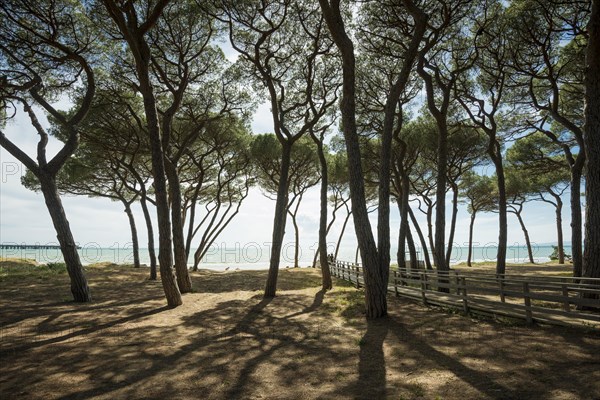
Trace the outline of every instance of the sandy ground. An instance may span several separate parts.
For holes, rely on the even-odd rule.
[[[506,264],[506,275],[546,276],[551,277],[557,277],[572,276],[573,268],[572,263],[561,264],[554,263],[534,264],[524,263],[522,264]],[[465,262],[451,267],[454,269],[467,272],[478,272],[490,274],[495,274],[495,263],[473,263],[473,267],[468,267]]]
[[[335,289],[325,294],[319,290],[319,272],[311,269],[280,270],[278,297],[263,301],[261,294],[267,271],[200,272],[192,274],[196,292],[184,295],[184,306],[166,309],[160,282],[147,281],[147,270],[110,266],[89,266],[88,274],[95,302],[85,305],[70,303],[67,275],[12,279],[6,272],[0,282],[0,399],[50,399],[346,399],[600,399],[600,334],[593,330],[550,327],[529,327],[474,319],[393,298],[389,299],[390,317],[367,323],[362,312],[362,292],[334,279]]]

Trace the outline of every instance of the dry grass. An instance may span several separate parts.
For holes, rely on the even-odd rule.
[[[261,298],[266,271],[201,272],[192,274],[197,293],[185,294],[183,306],[173,309],[165,308],[160,282],[147,281],[147,271],[109,265],[87,267],[95,302],[83,305],[69,302],[68,277],[63,273],[39,280],[33,275],[13,275],[15,267],[0,264],[6,274],[0,285],[1,314],[0,319],[0,398],[53,399],[197,399],[310,399],[314,398],[473,399],[590,399],[600,398],[600,337],[597,332],[561,328],[512,326],[476,320],[434,310],[390,297],[390,317],[367,323],[362,313],[362,293],[337,280],[335,289],[325,294],[319,290],[319,272],[311,269],[280,270],[279,296],[269,301]]]

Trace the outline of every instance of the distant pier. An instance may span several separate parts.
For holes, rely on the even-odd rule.
[[[38,250],[42,249],[45,250],[47,249],[60,250],[61,247],[59,245],[39,244],[25,244],[10,243],[6,244],[0,244],[0,249],[6,249],[29,250]],[[82,247],[76,246],[78,250]]]

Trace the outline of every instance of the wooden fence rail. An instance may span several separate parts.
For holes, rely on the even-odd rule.
[[[388,290],[396,296],[410,298],[428,304],[462,309],[466,313],[477,312],[495,316],[503,316],[527,320],[528,323],[539,322],[561,325],[589,325],[600,327],[600,279],[563,277],[537,277],[466,272],[452,270],[445,273],[436,270],[416,269],[395,269],[390,271]],[[329,263],[332,276],[351,282],[358,288],[364,286],[364,278],[362,268],[354,263],[339,261]]]

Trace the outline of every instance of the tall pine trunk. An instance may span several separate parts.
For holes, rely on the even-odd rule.
[[[414,239],[410,230],[411,229],[407,229],[406,235],[407,243],[409,251],[410,263],[411,269],[417,269],[418,267],[417,252],[415,244]]]
[[[407,226],[407,222],[406,215],[403,215],[403,208],[402,204],[403,200],[403,194],[402,192],[400,198],[397,198],[397,203],[400,216],[400,223],[398,239],[397,260],[398,266],[401,270],[406,268],[406,246]]]
[[[273,231],[271,247],[271,252],[270,263],[264,296],[266,298],[270,298],[276,296],[277,281],[283,240],[285,233],[285,229],[287,213],[288,189],[289,172],[291,157],[291,145],[287,142],[282,142],[282,155],[280,176],[275,210]]]
[[[522,218],[521,211],[520,209],[514,211],[515,216],[516,215],[524,235],[526,243],[526,246],[530,263],[535,263],[535,261],[533,257],[533,253],[529,235],[523,220]]]
[[[155,251],[154,235],[154,231],[150,214],[148,207],[145,193],[142,193],[142,196],[140,202],[143,212],[146,225],[148,240],[148,250],[150,261],[150,280],[157,280],[157,261]]]
[[[600,67],[600,0],[592,0],[592,11],[588,28],[589,37],[586,55],[585,96],[585,145],[588,162],[586,181],[586,208],[585,245],[582,276],[592,278],[600,278],[600,78],[598,74]],[[587,297],[598,298],[598,295],[588,295]]]
[[[556,215],[557,235],[558,262],[560,264],[564,264],[565,262],[564,242],[562,224],[562,213],[563,203],[560,196],[556,196],[556,206],[555,211]]]
[[[352,213],[351,211],[347,212],[347,213],[343,223],[342,228],[340,232],[336,246],[334,257],[337,260],[342,239],[350,217]]]
[[[473,231],[476,214],[477,213],[473,212],[470,219],[469,234],[468,251],[467,264],[470,268],[472,265],[471,261],[472,261],[473,240]]]
[[[571,213],[571,225],[572,235],[571,239],[572,245],[573,276],[578,277],[582,277],[583,261],[583,256],[582,219],[581,196],[581,181],[583,164],[579,161],[585,156],[579,155],[575,164],[571,168],[571,191],[570,195]]]
[[[159,234],[159,260],[161,280],[168,306],[176,307],[182,304],[182,299],[173,268],[173,254],[171,238],[171,223],[169,213],[170,208],[167,193],[167,183],[165,174],[164,155],[154,93],[149,78],[148,65],[143,64],[137,68],[140,79],[140,86],[143,99],[150,143],[152,167],[156,202],[157,221]]]
[[[70,279],[72,296],[75,302],[90,302],[92,299],[91,294],[72,233],[59,195],[54,176],[48,176],[42,171],[39,175],[40,185],[45,201],[48,210],[57,234],[57,237]]]
[[[322,276],[322,290],[328,290],[332,289],[332,281],[328,264],[327,249],[327,235],[329,228],[327,225],[328,180],[327,159],[326,161],[322,140],[315,140],[317,146],[321,172],[320,203],[319,237],[318,250]],[[313,140],[317,138],[314,136]]]
[[[168,306],[175,307],[182,304],[181,294],[173,270],[173,260],[171,236],[171,227],[164,160],[164,151],[155,95],[150,76],[150,70],[151,52],[145,37],[145,33],[156,21],[148,21],[140,27],[137,15],[123,12],[116,3],[105,0],[104,5],[126,40],[135,61],[135,68],[139,84],[138,88],[142,96],[150,147],[156,203],[157,219],[159,235],[159,259],[161,280]],[[154,15],[159,15],[167,2],[157,3]]]
[[[504,275],[506,267],[506,260],[508,233],[508,229],[506,184],[504,170],[501,147],[494,134],[488,132],[489,138],[488,153],[495,166],[497,179],[498,191],[498,198],[499,230],[498,247],[496,261],[496,273],[499,275]]]
[[[410,217],[412,223],[416,231],[420,241],[426,268],[429,270],[433,269],[429,255],[429,252],[425,238],[412,209],[411,209],[409,205],[408,209],[408,213]]]
[[[292,218],[292,222],[294,229],[294,237],[295,241],[294,252],[294,268],[298,268],[299,266],[299,253],[300,249],[299,240],[299,227],[297,223],[296,216],[295,212],[294,214],[289,214]]]
[[[125,208],[124,210],[128,218],[132,239],[132,247],[134,263],[134,268],[139,268],[140,266],[139,245],[137,229],[134,216],[131,209],[131,204],[122,199],[121,200]]]
[[[448,240],[448,246],[446,252],[446,265],[449,266],[452,253],[454,239],[455,233],[456,225],[458,210],[458,188],[456,184],[452,183],[452,190],[453,194],[452,203],[452,213],[451,222]]]
[[[445,237],[446,219],[446,202],[445,200],[446,194],[448,147],[448,133],[445,120],[437,123],[440,128],[438,132],[437,153],[437,163],[438,169],[436,183],[436,196],[434,254],[435,263],[438,271],[442,272],[442,276],[448,272],[448,266],[446,263],[445,251],[446,247]],[[444,292],[449,290],[446,288],[440,288]]]
[[[188,293],[192,291],[192,283],[187,265],[187,257],[185,245],[184,230],[181,205],[182,205],[182,198],[179,177],[177,171],[176,164],[167,159],[165,162],[165,170],[169,185],[169,190],[171,202],[171,212],[174,256],[174,265],[176,273],[177,281],[181,293]]]

